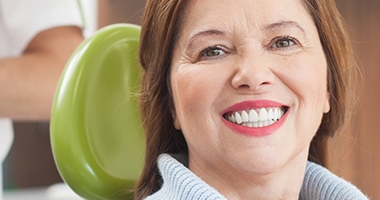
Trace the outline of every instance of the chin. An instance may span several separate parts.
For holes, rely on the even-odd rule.
[[[275,173],[279,170],[285,166],[286,160],[282,159],[278,159],[280,158],[284,158],[283,156],[275,155],[271,156],[265,155],[266,156],[256,154],[256,155],[245,156],[241,156],[237,159],[229,160],[230,164],[236,171],[240,171],[241,173],[253,175],[269,175]]]

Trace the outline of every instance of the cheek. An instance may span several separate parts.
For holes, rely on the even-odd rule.
[[[205,128],[214,121],[217,114],[216,107],[224,90],[228,76],[223,72],[215,70],[215,67],[198,65],[182,65],[173,70],[171,74],[171,83],[173,95],[176,116],[175,119],[183,130],[185,126],[189,128],[185,130],[194,131],[193,129]]]
[[[206,81],[202,77],[201,72],[198,72],[198,70],[194,70],[190,71],[189,70],[185,71],[182,71],[172,74],[172,80],[173,96],[176,108],[183,110],[187,110],[193,108],[196,104],[196,100],[202,98],[203,94],[207,92],[207,87],[204,86],[207,85]]]
[[[199,69],[191,69],[189,68],[185,70],[178,70],[172,73],[171,78],[171,83],[173,95],[176,117],[175,118],[176,123],[183,128],[184,125],[189,123],[195,119],[199,118],[206,109],[207,105],[209,105],[211,100],[210,93],[212,90],[209,83],[207,78],[204,75]]]
[[[288,85],[297,100],[295,108],[295,123],[298,124],[298,130],[302,133],[309,133],[307,134],[301,134],[300,138],[301,137],[306,137],[302,140],[309,142],[316,132],[321,123],[323,115],[329,107],[328,101],[329,97],[327,90],[327,66],[325,62],[323,62],[323,58],[319,59],[315,58],[316,59],[301,60],[297,65],[292,72],[292,76],[291,81],[288,82]]]
[[[296,60],[293,63],[295,67],[289,67],[286,73],[286,83],[291,90],[295,93],[302,103],[307,105],[312,104],[320,106],[323,113],[325,109],[326,100],[328,100],[327,83],[327,65],[325,61],[324,56],[314,57],[309,57],[305,56],[305,58]]]

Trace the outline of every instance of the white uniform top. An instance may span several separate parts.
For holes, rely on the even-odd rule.
[[[96,29],[96,11],[97,5],[95,0],[83,0],[83,3],[79,0],[0,0],[0,59],[2,59],[21,55],[31,40],[40,32],[47,29],[59,26],[78,26],[82,28],[86,25],[85,35],[88,35]],[[13,140],[13,131],[11,119],[0,118],[0,200],[2,199],[2,174],[1,165],[5,157],[9,150]],[[84,21],[85,17],[88,21]]]

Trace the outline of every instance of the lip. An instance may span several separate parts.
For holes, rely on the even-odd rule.
[[[221,117],[224,124],[235,132],[239,134],[256,137],[260,137],[272,134],[273,133],[281,127],[285,121],[288,115],[289,111],[289,106],[282,104],[278,102],[267,100],[258,100],[254,101],[246,101],[235,104],[230,107],[226,109],[221,113]],[[241,110],[253,109],[257,108],[261,108],[263,107],[267,108],[270,107],[287,107],[288,109],[287,111],[281,119],[269,126],[263,127],[248,127],[236,124],[229,121],[222,116],[226,113]]]

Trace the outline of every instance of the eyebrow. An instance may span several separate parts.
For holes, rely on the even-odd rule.
[[[192,44],[197,37],[202,36],[219,35],[223,35],[226,33],[224,32],[219,30],[211,29],[209,30],[207,30],[198,32],[192,36],[190,37],[187,47],[190,48],[191,48]]]
[[[294,21],[280,21],[274,23],[268,24],[263,27],[264,30],[274,31],[278,29],[283,28],[295,27],[302,31],[306,36],[306,31],[304,30],[300,24]],[[207,30],[198,32],[192,36],[190,38],[187,47],[187,49],[191,48],[191,47],[193,43],[196,38],[201,36],[220,35],[225,35],[225,32],[223,31],[218,30],[214,29],[211,29]]]
[[[305,35],[306,33],[306,32],[299,23],[298,23],[294,21],[282,21],[274,23],[264,26],[264,28],[262,29],[267,30],[274,31],[281,28],[295,27],[302,31]]]
[[[197,37],[201,35],[223,35],[224,33],[224,32],[219,30],[211,29],[212,30],[208,30],[202,31],[197,33],[191,37],[190,41],[194,39],[193,38]]]

